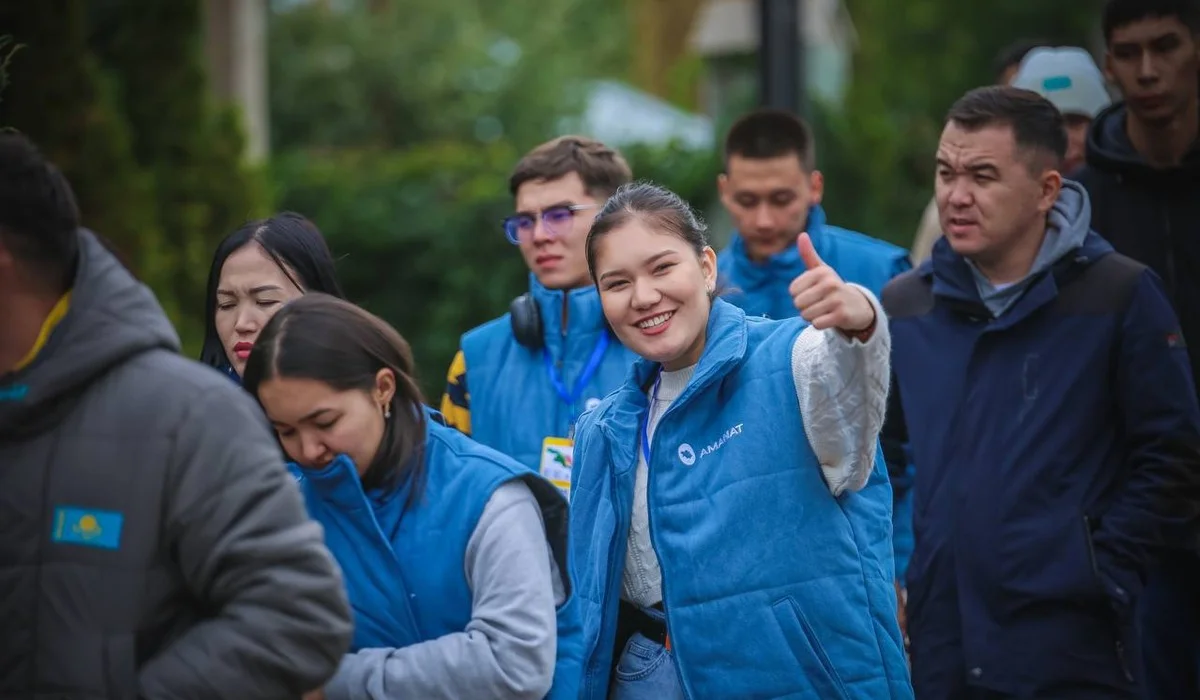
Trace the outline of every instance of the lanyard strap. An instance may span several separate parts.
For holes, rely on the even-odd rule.
[[[654,410],[657,399],[658,390],[661,380],[661,373],[656,380],[651,393],[650,400],[647,410],[641,422],[641,428],[640,432],[642,453],[648,467],[650,463],[650,445],[649,430],[648,426],[650,411]]]
[[[557,369],[548,349],[544,349],[543,353],[544,361],[551,383],[560,399],[571,407],[573,415],[571,421],[572,426],[577,416],[576,406],[587,386],[598,370],[609,343],[609,333],[604,330],[596,343],[587,363],[576,381],[572,391],[568,392],[564,381]]]

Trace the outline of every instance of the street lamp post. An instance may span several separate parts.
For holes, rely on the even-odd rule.
[[[760,37],[759,62],[760,106],[782,109],[803,114],[805,110],[803,78],[803,48],[801,38],[801,0],[759,0]]]

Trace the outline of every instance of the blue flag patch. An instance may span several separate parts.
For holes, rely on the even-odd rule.
[[[71,544],[115,550],[119,549],[123,518],[121,513],[116,512],[63,506],[55,509],[52,540],[57,543]]]

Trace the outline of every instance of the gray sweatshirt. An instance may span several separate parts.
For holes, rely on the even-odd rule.
[[[525,483],[513,480],[497,489],[487,503],[466,548],[464,567],[472,598],[472,617],[463,631],[402,648],[369,649],[345,656],[334,679],[324,688],[328,700],[393,700],[486,699],[541,700],[550,690],[556,661],[557,631],[556,607],[566,600],[561,575],[553,559],[537,501]]]

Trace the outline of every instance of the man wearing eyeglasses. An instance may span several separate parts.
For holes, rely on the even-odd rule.
[[[574,425],[580,414],[620,384],[634,358],[607,329],[596,290],[591,283],[585,255],[585,240],[594,216],[617,188],[631,180],[630,168],[618,152],[597,141],[580,136],[563,136],[536,147],[515,166],[508,185],[515,202],[515,212],[503,221],[503,234],[518,248],[531,272],[529,292],[514,300],[509,313],[465,333],[448,374],[448,385],[440,407],[447,422],[478,441],[513,457],[547,477],[569,496]]]

